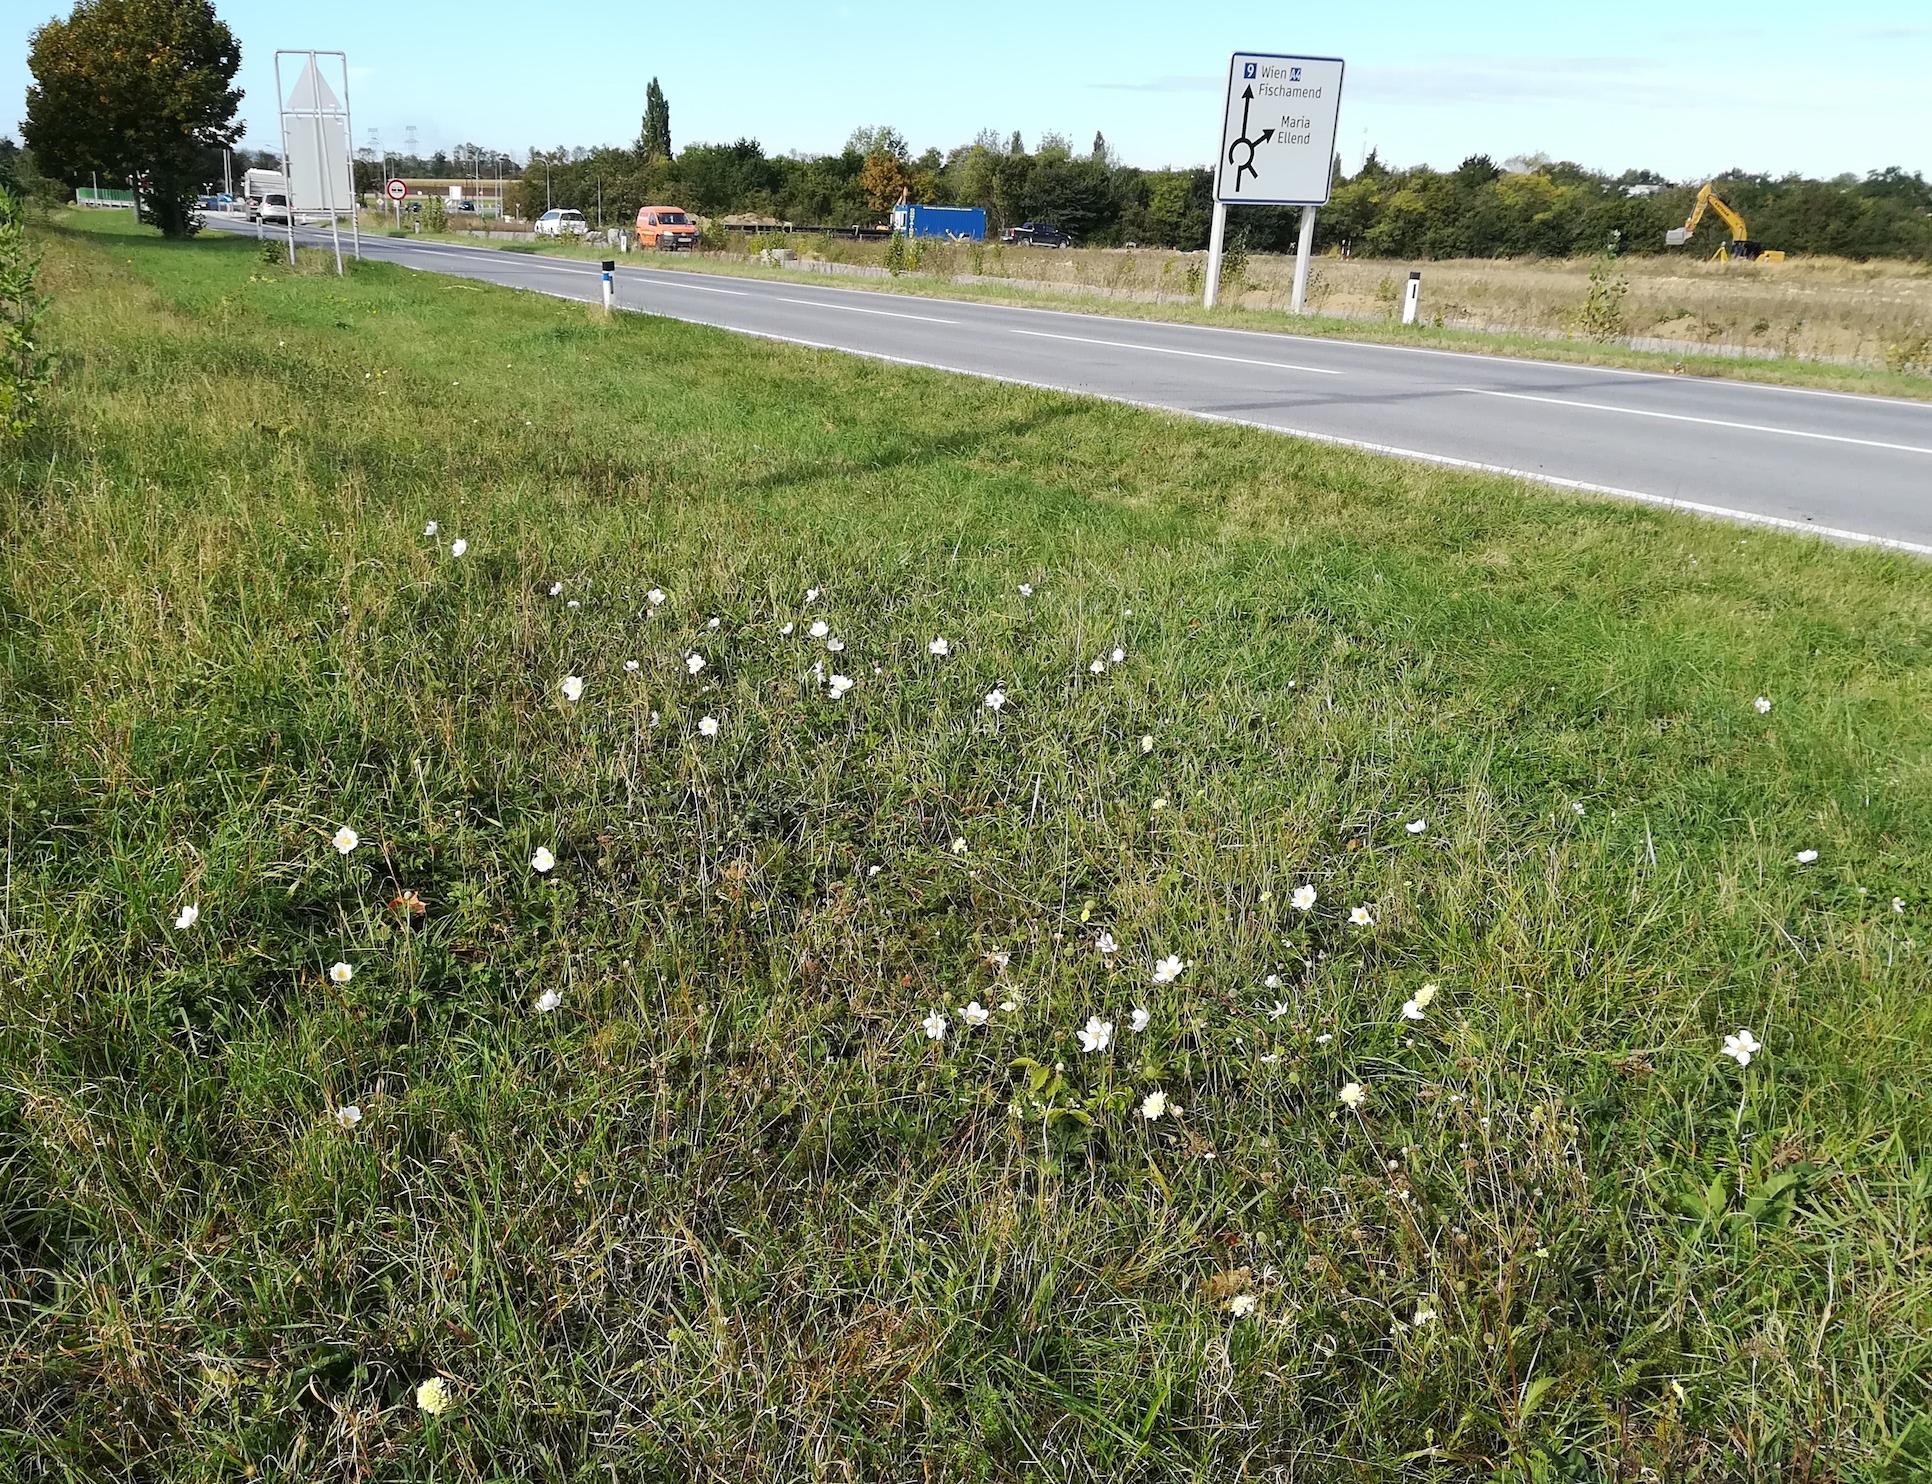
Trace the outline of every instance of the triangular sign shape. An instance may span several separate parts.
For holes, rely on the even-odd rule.
[[[313,112],[341,112],[341,103],[318,71],[313,58],[304,67],[286,104],[288,111]]]

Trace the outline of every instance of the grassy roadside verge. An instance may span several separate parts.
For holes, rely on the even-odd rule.
[[[0,1009],[0,1474],[24,1478],[954,1479],[1485,1478],[1906,1478],[1926,1464],[1932,1285],[1923,1269],[1932,1000],[1919,947],[1932,833],[1932,601],[1923,566],[1030,390],[911,371],[370,265],[346,280],[263,265],[247,241],[169,246],[109,222],[50,241],[63,379],[53,427],[0,484],[0,664],[8,866]],[[1740,1027],[1765,1043],[1747,1068],[1718,1055]],[[416,1389],[439,1377],[452,1405],[430,1416]]]
[[[672,269],[967,302],[1006,304],[1107,317],[1212,326],[1281,335],[1399,345],[1568,364],[1598,366],[1927,401],[1932,401],[1932,377],[1871,367],[1835,365],[1798,358],[1761,359],[1645,351],[1587,341],[1388,322],[1333,319],[1266,310],[1219,308],[1209,311],[1196,304],[1147,303],[987,283],[959,284],[909,273],[897,278],[846,277],[746,263],[726,263],[701,255],[632,255],[620,259],[624,271]],[[488,249],[593,261],[609,255],[608,250],[568,243],[495,243],[454,233],[415,239]]]

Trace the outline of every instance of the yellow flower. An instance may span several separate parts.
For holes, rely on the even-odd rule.
[[[420,1409],[431,1416],[438,1416],[455,1406],[455,1397],[445,1380],[439,1376],[430,1378],[419,1385],[416,1392],[416,1401]]]

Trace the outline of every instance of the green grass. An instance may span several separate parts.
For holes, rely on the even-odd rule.
[[[1005,304],[1119,318],[1203,325],[1306,337],[1413,346],[1557,363],[1605,366],[1767,384],[1821,388],[1859,394],[1932,401],[1932,376],[1875,367],[1841,365],[1794,356],[1766,359],[1639,350],[1587,340],[1386,321],[1349,320],[1225,306],[1210,310],[1193,303],[1151,303],[995,283],[962,284],[911,272],[896,278],[845,278],[748,262],[724,262],[704,254],[644,254],[618,258],[620,270],[648,272],[657,269],[703,272],[969,302]],[[428,239],[502,251],[595,260],[609,256],[610,248],[568,241],[501,244],[457,232]]]
[[[345,279],[263,265],[248,241],[169,245],[110,221],[50,233],[62,381],[41,438],[0,467],[0,681],[6,829],[0,993],[0,1477],[78,1480],[1910,1480],[1932,1468],[1926,1142],[1932,1000],[1920,952],[1932,824],[1932,597],[1923,565],[1036,391],[895,368],[370,265]],[[1119,1027],[1108,1051],[1083,1054],[1074,1032],[1096,1013]],[[1717,1053],[1744,1026],[1766,1046],[1746,1070]],[[427,1416],[415,1388],[440,1374],[456,1405]],[[857,682],[836,702],[813,679],[816,659]],[[1419,1024],[1398,1013],[1425,982],[1441,988]],[[1154,1123],[1136,1111],[1159,1088],[1180,1110]]]

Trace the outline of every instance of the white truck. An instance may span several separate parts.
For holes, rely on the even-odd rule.
[[[286,179],[281,171],[261,169],[249,169],[244,173],[243,184],[244,209],[248,222],[262,220],[286,223],[288,217],[289,203]]]

